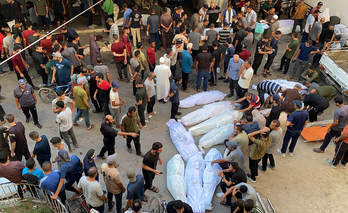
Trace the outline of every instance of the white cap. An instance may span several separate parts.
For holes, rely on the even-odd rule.
[[[165,63],[165,58],[163,57],[160,58],[160,62],[161,64]]]
[[[273,19],[278,20],[278,15],[273,15]]]
[[[187,45],[187,49],[192,49],[193,45],[192,43],[188,43]]]

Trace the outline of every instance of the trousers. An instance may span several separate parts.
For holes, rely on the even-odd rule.
[[[122,211],[122,197],[123,193],[122,192],[118,194],[114,194],[108,191],[107,195],[108,201],[109,199],[108,206],[110,210],[112,206],[113,196],[115,196],[116,204],[116,211],[117,213],[121,213]]]
[[[269,154],[265,153],[264,157],[262,159],[262,168],[265,172],[267,168],[267,162],[269,158],[270,164],[273,168],[275,166],[275,162],[274,159],[273,154]]]
[[[198,71],[197,76],[197,90],[199,90],[201,85],[202,79],[203,77],[203,90],[206,91],[207,91],[208,84],[209,72],[207,71]]]
[[[104,143],[102,148],[99,154],[100,157],[104,157],[104,155],[107,151],[108,152],[108,156],[110,156],[114,154],[115,152],[115,143]]]
[[[138,136],[137,137],[127,136],[126,141],[128,150],[129,149],[131,148],[131,144],[132,140],[134,141],[134,145],[136,150],[136,154],[139,155],[141,152],[140,137],[140,131],[137,132]]]
[[[124,78],[122,77],[127,78],[127,65],[123,63],[125,62],[123,61],[114,61],[116,62],[116,66],[118,73],[119,78],[122,80]],[[123,69],[123,74],[122,72]]]
[[[33,87],[35,86],[33,84],[31,78],[28,73],[26,69],[22,70],[24,71],[21,71],[24,76],[24,78],[21,77],[20,74],[21,73],[16,72],[17,78],[17,80],[24,79],[25,78],[28,83]]]
[[[72,151],[70,143],[70,140],[69,135],[71,138],[72,142],[75,147],[77,146],[77,142],[73,129],[73,127],[71,127],[68,131],[64,132],[60,132],[66,144],[68,145],[70,151],[71,149]]]
[[[133,46],[136,47],[137,42],[141,42],[140,29],[141,28],[131,28],[131,33],[133,37]]]
[[[189,79],[189,77],[190,73],[186,73],[182,71],[182,84],[183,90],[187,90],[187,86]]]
[[[300,32],[303,32],[303,29],[304,25],[303,27],[304,19],[294,19],[294,22],[292,32],[293,34],[295,32],[297,25],[300,25]]]
[[[257,74],[257,71],[261,64],[262,63],[263,55],[255,55],[254,60],[252,67],[254,71],[254,75]]]
[[[291,58],[287,58],[284,54],[281,60],[280,68],[278,69],[282,70],[284,66],[284,68],[285,68],[283,72],[283,74],[287,74],[288,71],[290,66]]]
[[[261,160],[262,159],[254,160],[249,157],[249,166],[251,177],[254,180],[256,180],[256,176],[258,176],[258,164]]]
[[[40,31],[41,29],[42,31],[43,25],[46,25],[46,30],[49,29],[48,19],[47,19],[45,15],[41,16],[43,15],[40,15],[37,17],[38,21],[38,26]]]
[[[218,64],[214,66],[213,71],[209,74],[211,75],[211,79],[210,79],[212,84],[216,84],[217,82],[217,69],[219,66],[219,64]]]
[[[23,156],[24,156],[27,161],[31,156],[27,145],[26,143],[25,146],[21,147],[16,147],[15,152],[14,150],[15,156],[13,158],[14,161],[21,161]]]
[[[297,59],[294,67],[291,73],[289,73],[289,76],[293,76],[293,78],[298,79],[303,72],[305,68],[307,65],[308,61],[304,61],[299,59]]]
[[[143,174],[145,182],[145,186],[144,191],[146,191],[146,190],[151,188],[153,184],[152,185],[153,181],[154,177],[155,179],[155,173],[151,172],[144,172],[143,170]]]
[[[178,111],[179,103],[180,102],[173,103],[172,101],[171,113],[171,117],[169,118],[174,119]]]
[[[170,29],[167,33],[166,30],[162,29],[162,35],[163,43],[163,47],[164,49],[169,48],[171,47],[171,43],[170,36],[171,32],[170,34]]]
[[[336,152],[332,161],[333,165],[337,165],[341,160],[341,164],[346,165],[348,161],[348,144],[342,141],[340,141],[340,143],[336,146],[338,147]]]
[[[102,110],[102,103],[99,97],[99,95],[97,95],[96,100],[93,98],[91,98],[91,100],[94,106],[96,111],[101,112]],[[96,91],[91,91],[90,89],[90,94],[94,94],[95,92]]]
[[[121,107],[117,108],[112,108],[113,114],[114,114],[113,117],[116,123],[116,125],[120,125],[120,121],[121,115],[120,117],[121,111]]]
[[[107,115],[111,115],[111,113],[109,107],[109,102],[102,102],[102,109],[104,113],[105,117]]]
[[[139,105],[138,108],[138,113],[141,125],[144,126],[146,125],[145,118],[145,107],[141,105]]]
[[[150,33],[150,35],[151,39],[155,41],[155,49],[157,50],[161,49],[160,48],[159,33],[158,32],[156,33]]]
[[[291,140],[292,140],[289,148],[289,152],[291,153],[293,152],[296,145],[298,139],[300,135],[300,133],[295,133],[288,130],[287,130],[285,135],[283,139],[283,143],[281,151],[282,153],[286,153],[287,148],[291,138]]]
[[[317,120],[318,113],[322,112],[330,106],[328,105],[329,106],[318,108],[314,108],[314,107],[308,110],[309,118],[310,122],[318,121]]]
[[[275,57],[275,56],[268,55],[268,58],[266,63],[264,67],[264,69],[269,70],[271,65],[272,65],[273,61]]]
[[[147,112],[148,114],[153,112],[153,108],[156,102],[155,95],[151,97],[150,98],[150,102],[148,102],[147,107]]]
[[[229,80],[229,84],[230,94],[233,95],[234,95],[234,93],[235,91],[237,95],[238,93],[238,88],[239,88],[238,84],[238,80],[234,80],[230,78],[228,78]]]
[[[337,137],[336,138],[340,136],[341,136],[341,131],[339,131],[331,130],[330,132],[325,135],[324,141],[320,148],[323,152],[324,151],[330,142],[333,137]]]
[[[21,107],[23,112],[26,117],[26,119],[29,119],[30,117],[30,113],[31,113],[35,125],[39,124],[38,119],[37,111],[36,106],[34,103],[33,105],[26,107]]]
[[[83,115],[84,117],[85,123],[87,128],[90,127],[89,114],[89,110],[88,108],[84,109],[78,109],[77,107],[77,113],[73,121],[75,124],[79,118]]]

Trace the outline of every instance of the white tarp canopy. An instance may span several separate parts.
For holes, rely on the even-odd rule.
[[[185,165],[180,155],[181,154],[176,154],[168,161],[167,166],[167,187],[172,196],[173,196],[174,200],[180,200],[184,202],[187,202],[186,194],[187,190],[187,187],[184,178]]]
[[[225,98],[226,94],[216,90],[212,91],[198,93],[182,100],[180,102],[179,108],[188,108],[192,107],[196,105],[201,105],[208,104],[214,102],[223,100]]]
[[[221,127],[217,128],[211,130],[200,138],[199,141],[199,149],[201,150],[204,148],[209,148],[215,145],[223,144],[224,140],[229,138],[234,132],[234,126],[233,122],[228,124]]]

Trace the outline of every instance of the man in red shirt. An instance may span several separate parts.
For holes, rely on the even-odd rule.
[[[0,54],[1,56],[2,51],[1,53],[2,50],[3,44],[3,39],[5,38],[3,34],[1,32],[0,35]],[[3,71],[2,66],[1,64],[0,66],[0,74],[1,76],[7,72],[8,71]],[[0,56],[0,64],[3,60],[4,59]]]
[[[119,35],[115,34],[113,36],[113,43],[111,46],[111,50],[113,54],[115,62],[116,62],[116,67],[118,71],[119,79],[122,83],[123,81],[123,77],[125,78],[126,82],[128,82],[127,73],[127,51],[125,43],[121,42],[119,42],[118,36]],[[122,69],[123,71],[123,75],[125,76],[122,76]]]
[[[47,35],[45,39],[41,40],[40,46],[42,47],[46,50],[46,54],[49,54],[51,51],[52,41],[51,37],[52,39],[52,34],[49,33],[51,32],[47,32],[48,35]]]
[[[109,96],[110,92],[110,85],[107,81],[103,79],[104,77],[105,76],[101,73],[97,73],[96,78],[97,84],[97,88],[98,88],[94,94],[94,99],[97,100],[97,93],[99,96],[100,100],[102,103],[102,108],[105,116],[107,115],[111,115],[108,105],[109,105],[109,100],[110,100]]]
[[[29,44],[29,39],[28,41],[29,36],[34,35],[35,31],[33,29],[32,31],[32,26],[31,22],[29,22],[26,24],[27,30],[24,30],[22,34],[23,38],[24,47],[27,47]],[[31,57],[32,51],[29,47],[28,49],[29,54]]]
[[[39,89],[39,88],[34,86],[28,73],[25,67],[29,68],[29,66],[24,60],[21,55],[22,54],[17,54],[16,56],[11,58],[11,61],[15,71],[18,80],[21,79],[25,78],[28,83],[34,88],[32,89]],[[20,44],[15,44],[13,53],[10,55],[12,56],[19,52],[21,49]]]
[[[127,50],[127,54],[128,58],[127,57],[128,64],[129,62],[131,57],[130,53],[131,55],[132,49],[131,44],[129,36],[129,31],[130,31],[128,27],[124,27],[124,33],[122,37],[122,40],[123,42],[126,46]]]
[[[251,52],[247,50],[247,47],[248,43],[244,42],[242,42],[242,52],[239,53],[240,58],[244,61],[248,60],[250,58],[251,54]]]
[[[147,50],[147,59],[149,64],[150,72],[154,72],[155,67],[156,63],[155,54],[155,41],[151,39],[150,38],[149,43],[150,45],[148,49]]]
[[[238,111],[242,112],[245,112],[246,115],[251,115],[252,110],[256,109],[256,110],[260,111],[261,106],[261,102],[259,97],[256,95],[252,93],[246,92],[244,96],[245,97],[240,98],[240,99],[233,102],[231,102],[231,104],[238,103],[240,103],[242,106],[240,110]]]

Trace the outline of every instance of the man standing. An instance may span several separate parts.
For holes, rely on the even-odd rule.
[[[267,47],[267,44],[269,40],[269,35],[264,35],[260,41],[258,41],[256,48],[256,49],[254,57],[254,61],[252,67],[254,71],[254,75],[257,75],[257,71],[260,66],[262,62],[263,56],[266,54],[272,54],[271,48]]]
[[[47,2],[44,0],[34,0],[34,5],[35,13],[38,19],[38,25],[40,30],[41,30],[43,29],[43,25],[46,25],[46,30],[50,29],[49,28],[49,24],[48,21],[49,15],[48,17],[49,10]]]
[[[296,145],[298,139],[304,127],[307,125],[308,121],[308,113],[306,110],[302,110],[302,102],[298,100],[293,100],[295,101],[292,101],[295,107],[296,111],[292,113],[291,113],[286,122],[287,129],[283,140],[283,144],[281,149],[277,149],[277,152],[284,158],[290,139],[292,139],[292,141],[289,148],[289,155],[293,157],[293,152]]]
[[[297,25],[300,25],[300,32],[303,32],[303,25],[304,19],[307,13],[307,6],[304,2],[306,1],[304,0],[300,0],[300,4],[296,7],[296,11],[293,17],[292,18],[294,21],[292,32],[293,33],[295,32]]]
[[[122,6],[124,10],[124,14],[123,16],[124,20],[123,21],[122,30],[129,25],[130,15],[132,12],[132,11],[130,8],[129,9],[127,4],[123,4]]]
[[[136,104],[135,104],[138,109],[138,116],[139,114],[141,124],[144,128],[147,127],[145,119],[145,109],[149,98],[145,87],[143,83],[142,79],[138,78],[135,82],[136,88],[137,88],[136,93]]]
[[[10,128],[9,133],[11,145],[11,156],[14,160],[21,161],[24,154],[25,159],[27,160],[31,157],[30,154],[28,147],[27,142],[25,135],[25,128],[21,122],[15,122],[15,118],[12,114],[8,114],[6,117],[7,121],[11,127]]]
[[[222,20],[220,21],[223,23],[227,23],[228,27],[231,28],[232,26],[232,17],[237,15],[236,11],[234,10],[232,5],[228,4],[227,9],[224,10],[221,17]]]
[[[163,8],[163,13],[161,17],[160,18],[160,25],[162,29],[161,31],[163,40],[163,49],[170,48],[170,36],[172,31],[171,27],[172,28],[173,21],[171,16],[168,14],[167,13],[167,8]]]
[[[337,149],[337,150],[334,156],[333,160],[327,159],[326,162],[334,168],[337,168],[337,164],[341,164],[339,165],[343,168],[346,168],[346,165],[348,161],[348,126],[346,126],[343,130],[341,136],[340,136],[334,140],[338,142]]]
[[[135,48],[132,55],[135,57],[135,52],[138,51],[139,51],[140,54],[139,61],[141,67],[140,72],[141,70],[141,75],[138,77],[141,77],[141,79],[144,79],[144,74],[146,71],[147,70],[146,65],[146,59],[144,53],[142,51],[143,46],[142,42],[138,42],[136,45],[136,50]]]
[[[71,82],[71,78],[73,74],[74,70],[74,66],[66,59],[62,57],[61,53],[57,52],[55,52],[53,56],[54,56],[53,71],[52,78],[52,82],[50,83],[54,83],[56,81],[55,77],[57,72],[58,76],[58,86],[67,85]]]
[[[59,124],[60,132],[61,135],[68,146],[69,148],[69,152],[71,152],[72,151],[70,143],[70,137],[75,148],[78,148],[78,144],[73,130],[72,116],[72,112],[70,108],[65,105],[63,101],[59,101],[56,103],[57,109],[58,107],[58,112],[56,120],[56,124],[57,122]]]
[[[75,74],[79,74],[80,72],[80,68],[81,62],[79,60],[79,56],[78,58],[77,51],[72,47],[68,47],[66,41],[62,41],[61,44],[63,51],[62,50],[61,55],[71,63],[74,68],[74,72]]]
[[[104,78],[103,79],[107,80],[107,82],[111,83],[109,70],[108,66],[104,65],[102,60],[101,58],[97,58],[97,64],[98,65],[94,66],[94,70],[98,72],[103,74]]]
[[[236,25],[236,31],[234,41],[234,45],[236,53],[240,53],[242,50],[242,43],[246,35],[246,31],[242,28],[242,26],[241,22],[237,22]]]
[[[89,76],[89,94],[94,94],[97,89],[97,85],[96,76],[98,73],[99,72],[95,72],[93,67],[91,66],[87,66],[87,72]],[[91,111],[94,113],[101,113],[102,111],[102,106],[101,101],[100,101],[98,96],[97,95],[97,100],[95,100],[92,98],[91,100],[95,108],[96,109]],[[88,99],[88,96],[87,97]]]
[[[58,97],[52,101],[52,109],[53,113],[59,113],[60,111],[57,106],[56,103],[59,101],[63,101],[66,108],[68,103],[71,103],[72,107],[71,108],[71,112],[73,112],[75,107],[75,101],[70,98],[65,95],[64,91],[60,90],[59,91],[58,89],[57,94]]]
[[[145,200],[144,191],[144,177],[140,174],[136,175],[136,174],[133,168],[128,168],[126,171],[127,177],[129,180],[129,182],[127,186],[127,197],[126,195],[127,203],[125,209],[126,210],[127,210],[131,207],[134,200]]]
[[[192,54],[193,56],[193,45],[194,44],[190,43],[188,44],[187,45],[187,50],[183,50],[182,57],[182,63],[181,67],[182,71],[182,85],[184,92],[188,93],[187,86],[189,78],[190,73],[192,69],[193,59],[191,55]]]
[[[281,35],[281,30],[280,32],[279,30],[275,32],[275,35],[274,35],[270,44],[270,48],[272,49],[272,53],[268,55],[268,58],[266,63],[264,67],[264,70],[263,75],[266,76],[267,76],[267,74],[271,75],[270,71],[269,70],[278,51],[279,40],[282,34]]]
[[[245,49],[250,53],[249,58],[251,54],[251,49],[253,44],[254,38],[254,34],[252,33],[252,29],[249,27],[245,28],[245,30],[246,34],[244,40],[243,38],[242,47],[244,43],[245,48],[244,46],[244,50]],[[243,50],[241,53],[239,53],[241,57]]]
[[[100,132],[102,133],[103,137],[103,144],[104,144],[99,154],[100,155],[97,155],[98,158],[105,159],[104,155],[106,151],[108,152],[108,156],[112,156],[115,152],[115,137],[116,139],[117,135],[126,136],[137,137],[137,134],[135,133],[131,133],[119,132],[111,127],[114,121],[111,115],[107,115],[105,118],[105,120],[101,125]]]
[[[247,178],[252,182],[256,182],[256,178],[258,175],[258,164],[264,156],[265,155],[265,151],[268,149],[272,142],[272,138],[270,135],[270,129],[266,126],[264,129],[251,133],[248,134],[249,139],[255,144],[252,148],[250,152],[249,160],[249,164],[250,174],[247,174]],[[261,138],[256,140],[255,136],[259,134],[261,134]]]
[[[192,47],[192,57],[194,61],[199,52],[199,44],[201,41],[201,37],[200,33],[197,32],[197,26],[195,26],[192,28],[192,32],[189,33],[188,38],[190,42],[193,46]]]
[[[325,24],[325,17],[321,17],[323,18],[320,18],[320,20],[314,23],[313,27],[310,32],[309,37],[312,41],[313,42],[313,46],[316,46],[314,45],[319,44],[319,39],[322,32],[322,26],[324,22]]]
[[[218,35],[217,31],[214,30],[215,26],[215,24],[213,23],[209,25],[210,29],[206,31],[205,36],[206,34],[205,38],[206,42],[205,44],[209,47],[208,48],[209,53],[212,53],[213,51],[213,41],[217,40]]]
[[[122,118],[122,122],[121,127],[122,132],[130,133],[134,133],[138,135],[136,137],[130,136],[122,136],[126,139],[128,151],[132,155],[133,151],[131,147],[131,142],[133,139],[136,152],[136,154],[140,156],[144,156],[141,152],[140,137],[140,130],[142,129],[142,125],[140,123],[137,115],[136,108],[133,106],[128,109],[127,115],[126,115]]]
[[[50,146],[49,146],[47,137],[44,135],[43,135],[40,137],[39,133],[35,131],[34,131],[29,134],[29,137],[36,142],[31,156],[34,158],[37,157],[37,161],[39,162],[41,168],[42,166],[43,168],[43,163],[46,161],[50,161],[51,155]]]
[[[155,54],[156,50],[156,45],[154,40],[150,39],[149,42],[149,46],[147,50],[147,60],[149,64],[150,73],[151,72],[153,72],[155,68],[156,64],[156,58]],[[158,50],[160,49],[159,47]]]
[[[239,57],[236,53],[230,60],[228,64],[226,79],[230,80],[229,81],[230,94],[226,97],[231,98],[234,94],[234,89],[236,92],[237,95],[238,93],[238,88],[239,72],[241,68],[244,63],[245,62],[241,59]],[[227,58],[227,55],[226,56]]]
[[[127,73],[127,51],[126,46],[124,42],[119,42],[119,37],[118,35],[114,35],[113,38],[113,43],[111,47],[111,50],[113,54],[115,62],[116,62],[116,66],[118,73],[119,79],[122,83],[124,80],[125,79],[127,83],[128,82]],[[122,73],[122,69],[123,71],[123,76]]]
[[[218,19],[219,20],[221,21],[221,10],[219,6],[216,6],[216,4],[213,0],[213,2],[211,2],[211,4],[210,8],[208,8],[206,19],[209,20],[209,25],[213,23],[216,24]]]
[[[37,45],[32,49],[35,49],[31,56],[34,63],[35,68],[38,74],[41,76],[43,84],[47,84],[48,82],[48,76],[45,71],[45,65],[47,61],[47,58],[44,56],[43,51],[41,46]]]
[[[105,79],[104,81],[104,76],[102,73],[98,73],[96,76],[97,85],[97,89],[94,94],[94,99],[97,100],[97,97],[95,96],[99,95],[99,100],[101,100],[102,104],[102,109],[104,113],[104,116],[109,115],[111,114],[109,108],[109,103],[110,85]]]
[[[36,110],[37,99],[33,89],[32,86],[26,84],[25,80],[21,78],[18,82],[19,86],[15,88],[13,93],[18,110],[22,110],[26,118],[26,123],[30,123],[29,122],[30,117],[29,110],[34,120],[34,125],[41,129],[42,127],[39,122],[38,120],[37,109]]]
[[[153,72],[149,72],[148,75],[148,76],[144,83],[146,91],[148,97],[147,98],[147,110],[148,116],[151,120],[153,114],[157,114],[157,112],[152,110],[156,102],[156,91],[155,86],[154,79],[156,76]]]
[[[155,175],[162,175],[162,172],[157,171],[156,169],[157,165],[157,161],[161,166],[163,162],[160,156],[159,156],[162,151],[162,147],[163,147],[162,143],[158,142],[154,142],[152,146],[152,149],[146,153],[143,159],[142,164],[142,170],[145,181],[145,186],[144,190],[145,192],[148,188],[149,189],[154,192],[157,193],[159,192],[158,188],[152,185],[153,180],[155,177]]]
[[[240,71],[239,69],[239,71],[238,76],[239,74],[238,87],[238,91],[237,96],[240,98],[244,97],[244,94],[247,92],[250,85],[251,79],[253,75],[253,70],[251,67],[250,61],[248,60],[242,64]]]
[[[307,40],[309,35],[310,35],[311,31],[312,28],[314,23],[320,12],[321,11],[317,10],[312,14],[309,14],[307,19],[306,22],[305,28],[304,31],[302,38],[301,43],[303,43]]]
[[[323,97],[318,94],[313,93],[311,94],[307,94],[304,99],[303,101],[304,105],[304,110],[308,109],[307,110],[309,115],[309,120],[310,122],[314,122],[317,121],[318,112],[319,114],[329,107],[329,101],[327,100]]]
[[[56,192],[60,179],[60,174],[59,170],[55,169],[56,170],[52,170],[52,166],[50,162],[49,161],[45,161],[42,166],[42,168],[44,175],[41,180],[40,183],[39,187],[42,189],[44,189],[49,196],[50,191],[52,192]],[[65,186],[63,185],[58,195],[58,196],[63,204],[65,204],[66,196],[65,190]]]
[[[153,7],[151,10],[151,15],[148,17],[147,34],[149,33],[152,40],[155,41],[155,49],[158,50],[160,49],[159,33],[160,21],[160,17],[154,13],[157,13]]]
[[[108,18],[106,22],[110,27],[111,25],[110,30],[107,30],[103,29],[103,32],[109,32],[109,40],[110,44],[113,44],[113,36],[116,35],[119,37],[119,30],[117,24],[115,24],[113,19],[112,18]]]
[[[91,111],[92,110],[88,102],[88,97],[86,92],[83,87],[84,87],[86,78],[85,77],[81,77],[77,79],[78,86],[75,86],[73,90],[74,98],[75,96],[76,106],[78,110],[78,111],[74,120],[73,121],[73,125],[78,126],[80,125],[76,123],[79,118],[83,115],[87,129],[87,130],[91,130],[94,126],[94,124],[90,124],[89,117],[89,111]]]
[[[172,104],[171,111],[171,115],[170,119],[174,119],[177,120],[176,115],[181,115],[181,112],[178,112],[178,108],[180,103],[179,100],[179,87],[178,89],[179,83],[180,85],[182,81],[181,77],[177,76],[178,77],[174,77],[174,78],[170,85],[170,90],[167,97],[166,96],[167,101],[169,97],[169,99]]]
[[[198,70],[197,79],[197,86],[196,88],[198,93],[200,90],[200,88],[202,79],[203,77],[203,90],[206,91],[207,91],[209,75],[213,68],[213,59],[211,54],[207,52],[208,48],[207,45],[204,45],[202,49],[204,51],[203,52],[198,54],[196,58],[195,71],[196,74]]]
[[[131,76],[130,82],[131,81],[133,85],[133,96],[136,96],[136,85],[135,83],[137,79],[141,79],[140,75],[141,65],[139,60],[141,56],[139,49],[134,52],[134,58],[133,56],[130,60],[129,72]]]
[[[156,87],[157,93],[157,100],[161,101],[159,102],[165,101],[164,103],[166,102],[166,98],[168,94],[170,87],[169,77],[171,77],[171,72],[169,67],[165,65],[165,61],[164,57],[161,57],[160,60],[160,65],[157,65],[154,71],[155,74],[157,78],[157,83]]]
[[[234,55],[235,51],[235,49],[232,43],[232,37],[231,39],[230,37],[226,39],[226,45],[227,47],[225,56],[224,61],[224,71],[223,76],[221,76],[217,79],[221,80],[225,79],[224,82],[227,83],[229,82],[228,75],[226,78],[226,74],[228,70],[229,63],[231,59]]]
[[[250,27],[251,28],[253,33],[255,32],[256,25],[257,19],[257,14],[250,5],[249,7],[248,5],[247,10],[246,17],[247,23],[247,27]]]
[[[122,194],[126,192],[126,188],[122,184],[119,171],[115,168],[117,164],[116,163],[117,153],[114,154],[107,157],[106,162],[101,165],[101,172],[103,175],[104,181],[108,192],[107,197],[109,201],[108,203],[109,211],[112,211],[114,205],[112,199],[113,201],[113,196],[115,196],[116,204],[116,209],[117,213],[121,213],[122,205]]]
[[[213,60],[213,69],[210,74],[211,74],[210,81],[211,82],[210,86],[217,86],[217,69],[220,65],[220,63],[222,58],[222,54],[219,48],[218,47],[218,40],[215,40],[212,42],[213,46],[213,50],[212,54]]]
[[[111,108],[114,114],[114,116],[113,117],[116,123],[116,127],[119,128],[121,128],[120,120],[121,106],[126,105],[126,103],[119,95],[118,91],[120,87],[116,81],[113,81],[111,84],[112,89],[110,91],[110,98]]]
[[[290,43],[289,42],[285,48],[286,51],[285,52],[281,60],[280,69],[279,67],[278,71],[281,72],[283,73],[278,76],[281,77],[282,77],[286,75],[289,69],[290,65],[291,58],[293,57],[295,53],[297,48],[300,43],[298,39],[298,34],[299,33],[295,32],[291,35],[293,40]],[[284,72],[283,70],[283,66],[285,66]]]
[[[172,46],[172,53],[170,63],[171,66],[170,67],[172,74],[173,77],[175,77],[177,61],[178,59],[178,53],[179,49],[183,46],[183,41],[179,39],[178,38],[175,42],[175,45]]]
[[[142,16],[140,12],[136,9],[138,9],[138,7],[136,4],[133,8],[133,10],[130,15],[130,19],[128,24],[128,28],[129,26],[131,30],[131,34],[133,35],[133,46],[135,47],[137,43],[137,42],[141,42],[140,31],[142,28],[143,24],[142,20]]]

